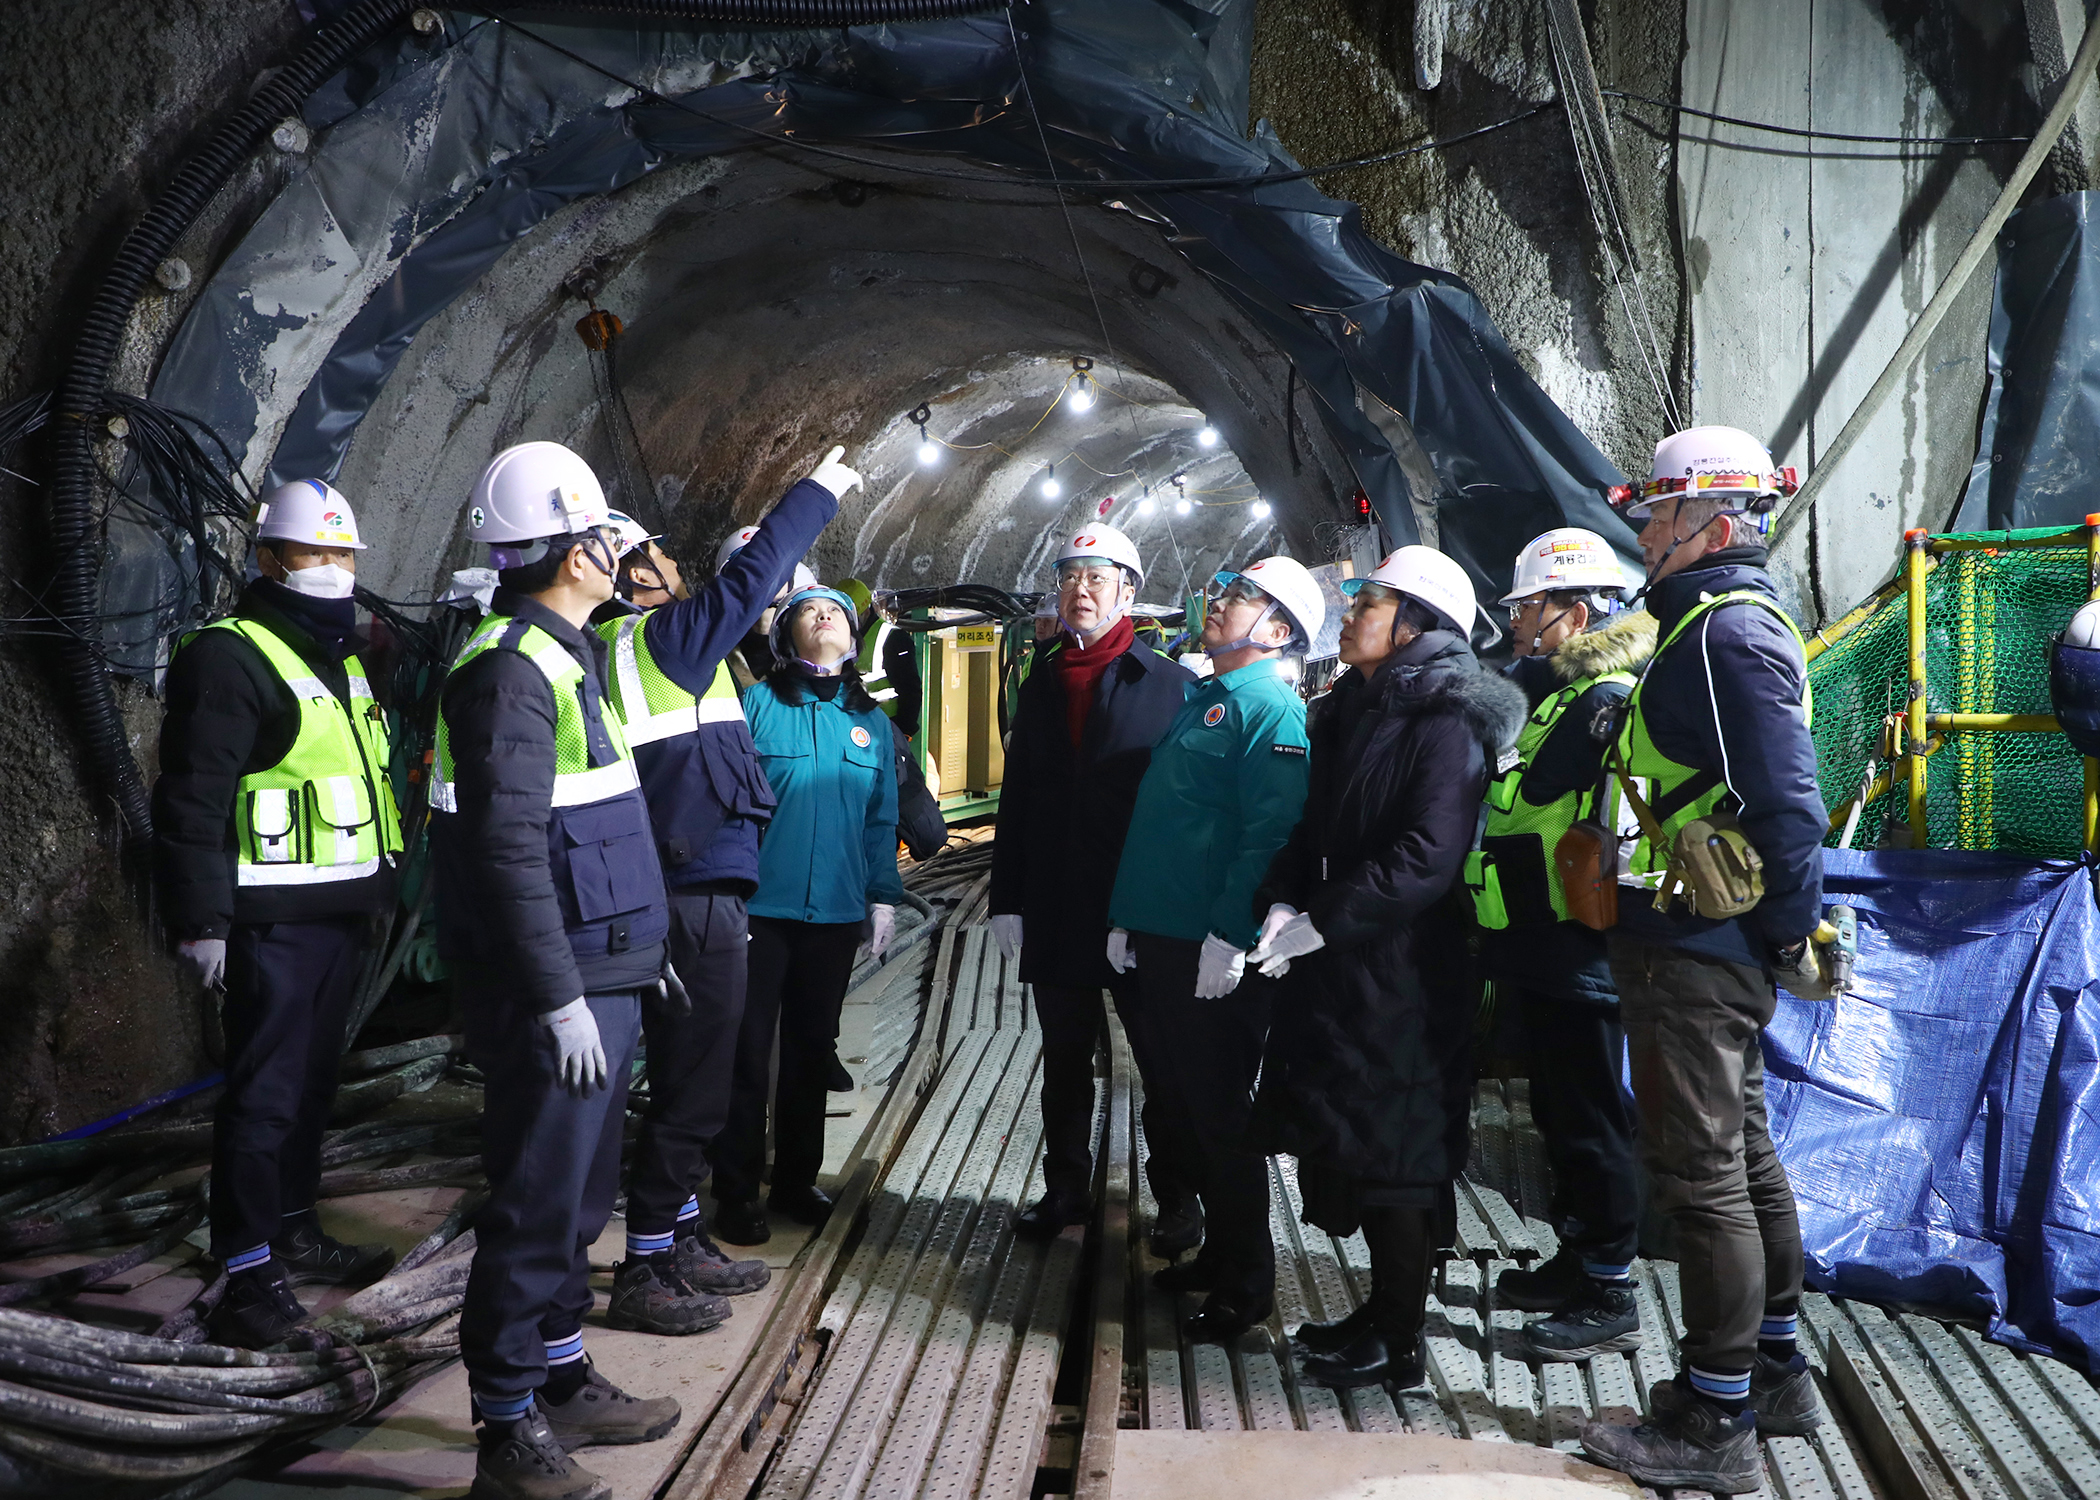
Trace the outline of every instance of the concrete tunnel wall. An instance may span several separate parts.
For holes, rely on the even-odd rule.
[[[1038,410],[1075,352],[1103,358],[1060,260],[1059,225],[1002,250],[1034,255],[1044,275],[1003,273],[986,253],[948,331],[1011,319],[1028,337],[948,348],[852,285],[814,285],[750,306],[678,263],[693,230],[723,277],[743,274],[708,191],[772,195],[764,219],[823,229],[936,209],[879,194],[857,209],[796,199],[792,185],[700,165],[659,175],[547,225],[417,342],[351,454],[345,487],[405,518],[418,547],[389,562],[400,587],[471,559],[393,473],[428,465],[420,495],[455,492],[505,424],[529,411],[579,437],[592,433],[590,382],[570,327],[582,306],[504,303],[605,255],[603,302],[630,320],[629,397],[685,552],[764,504],[836,435],[869,452],[870,482],[818,559],[904,584],[917,558],[967,551],[990,582],[1022,583],[1033,542],[1077,517],[1024,528],[1008,495],[1043,456],[1035,447],[961,462],[922,492],[902,414],[923,398],[961,442],[997,432],[1004,408]],[[1629,220],[1670,395],[1695,416],[1779,436],[1782,461],[1813,463],[1970,234],[2018,150],[1872,160],[1865,151],[1800,148],[1611,101]],[[0,158],[10,162],[8,234],[0,234],[0,339],[8,396],[50,385],[71,345],[71,319],[149,194],[261,71],[290,53],[303,21],[285,0],[161,0],[149,7],[16,0],[0,71]],[[108,819],[81,781],[76,740],[35,639],[0,637],[1,741],[13,772],[0,787],[0,1045],[15,1064],[0,1081],[0,1141],[35,1140],[205,1072],[195,1000],[181,992],[126,892]],[[1604,86],[1802,127],[1872,133],[2024,134],[2053,80],[2034,67],[2022,0],[1584,0],[1582,20]],[[1581,193],[1564,117],[1554,111],[1463,145],[1321,180],[1395,250],[1466,276],[1539,382],[1621,468],[1640,470],[1666,419]],[[1304,162],[1339,159],[1502,119],[1557,92],[1542,6],[1455,0],[1259,0],[1252,105]],[[1841,611],[1888,572],[1902,525],[1943,523],[1971,456],[1989,293],[1980,277],[1781,563],[1803,618]],[[1295,434],[1282,409],[1288,373],[1260,348],[1223,347],[1215,296],[1183,275],[1179,288],[1139,307],[1123,283],[1108,298],[1117,353],[1133,391],[1250,424],[1226,435],[1298,554],[1326,555],[1319,510],[1347,486],[1302,400]],[[193,282],[141,307],[118,382],[141,392],[196,286],[298,162],[265,146],[180,249]],[[919,311],[945,302],[925,243],[900,255],[859,230],[827,242]],[[35,489],[0,474],[0,568],[33,591],[47,572]],[[1138,255],[1182,275],[1117,215],[1079,212],[1090,258]],[[696,372],[679,328],[706,314],[744,333],[745,349]],[[1149,467],[1172,454],[1182,414],[1162,408],[1128,446]],[[158,704],[120,687],[137,754],[150,775]],[[2053,161],[2036,194],[2086,186],[2084,143]],[[871,353],[909,355],[911,382],[854,370]],[[797,332],[795,364],[768,383],[764,343]],[[939,520],[940,553],[907,534],[914,496]],[[475,432],[454,456],[433,413],[444,406]],[[1200,542],[1236,555],[1257,540],[1241,524]],[[858,346],[826,320],[870,317]]]

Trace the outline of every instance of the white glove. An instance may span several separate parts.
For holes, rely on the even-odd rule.
[[[1286,904],[1278,903],[1272,905],[1262,925],[1253,953],[1256,960],[1263,956],[1263,950],[1275,933],[1279,930],[1292,918],[1298,915],[1297,909]]]
[[[871,908],[871,934],[868,946],[871,956],[880,961],[887,949],[895,933],[895,906],[886,904],[874,904]]]
[[[227,957],[227,940],[206,938],[179,943],[176,950],[178,962],[185,973],[206,988],[223,992]]]
[[[840,462],[845,451],[842,445],[833,447],[809,477],[814,482],[829,490],[835,498],[842,499],[848,490],[862,486],[862,475]]]
[[[658,985],[659,998],[667,1010],[681,1016],[691,1016],[692,1006],[690,995],[670,960],[666,958],[661,969]]]
[[[1001,951],[1009,962],[1017,961],[1023,943],[1024,919],[1020,914],[993,914],[989,920],[992,934]]]
[[[1106,958],[1111,967],[1119,976],[1135,967],[1135,954],[1126,929],[1112,929],[1107,939]]]
[[[1245,968],[1246,953],[1214,934],[1207,934],[1201,947],[1198,972],[1194,994],[1199,999],[1220,998],[1232,992],[1240,982]]]
[[[1290,910],[1280,906],[1272,909],[1269,921],[1264,923],[1263,935],[1252,956],[1264,977],[1281,978],[1288,970],[1292,959],[1306,955],[1324,947],[1324,939],[1313,926],[1309,915],[1293,913],[1272,929],[1277,913]]]
[[[580,997],[563,1007],[538,1015],[537,1020],[551,1029],[558,1051],[558,1074],[562,1084],[580,1096],[586,1096],[607,1083],[608,1066],[597,1023],[586,999]]]

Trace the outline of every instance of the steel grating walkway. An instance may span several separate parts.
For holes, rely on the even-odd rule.
[[[1272,1161],[1271,1225],[1279,1253],[1276,1315],[1231,1348],[1184,1342],[1179,1309],[1149,1284],[1160,1263],[1142,1248],[1154,1208],[1144,1181],[1137,1092],[1117,1030],[1097,1115],[1103,1209],[1085,1238],[1075,1229],[1046,1246],[1014,1240],[1012,1219],[1040,1190],[1039,1041],[1027,993],[988,937],[979,885],[908,973],[885,979],[886,1029],[908,1115],[870,1180],[857,1225],[807,1296],[803,1333],[777,1371],[756,1357],[745,1378],[765,1399],[724,1409],[754,1412],[712,1483],[669,1485],[672,1500],[705,1493],[777,1500],[1109,1494],[1116,1430],[1125,1428],[1403,1432],[1574,1450],[1585,1420],[1638,1416],[1651,1383],[1674,1374],[1680,1309],[1674,1264],[1644,1260],[1635,1268],[1648,1345],[1577,1364],[1538,1363],[1521,1352],[1522,1313],[1497,1306],[1491,1287],[1502,1268],[1552,1254],[1545,1165],[1522,1081],[1485,1081],[1476,1095],[1476,1147],[1459,1195],[1459,1244],[1434,1281],[1427,1336],[1432,1381],[1425,1390],[1332,1392],[1297,1379],[1285,1328],[1344,1316],[1369,1290],[1368,1256],[1360,1235],[1339,1239],[1302,1223],[1294,1162]],[[1764,1494],[1774,1500],[2100,1500],[2100,1392],[2073,1367],[1988,1344],[1974,1329],[1811,1294],[1802,1332],[1829,1419],[1813,1437],[1766,1440]]]

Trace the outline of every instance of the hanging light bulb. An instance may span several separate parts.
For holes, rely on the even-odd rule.
[[[1265,499],[1257,498],[1252,505],[1252,514],[1258,519],[1267,519],[1271,514],[1271,506]]]
[[[1062,486],[1055,476],[1054,465],[1046,466],[1045,475],[1039,488],[1040,495],[1047,500],[1055,500],[1062,495]]]
[[[1074,375],[1067,401],[1069,408],[1076,413],[1084,413],[1095,405],[1095,395],[1091,378],[1087,372],[1092,368],[1092,360],[1084,357],[1077,357],[1072,360]]]
[[[938,464],[941,455],[940,446],[930,438],[927,427],[931,415],[929,406],[923,403],[909,415],[909,419],[917,425],[920,439],[917,451],[917,460],[920,466],[930,468]]]
[[[1196,437],[1197,444],[1204,448],[1215,447],[1219,441],[1219,434],[1215,427],[1207,423],[1199,431]]]
[[[1142,499],[1137,508],[1139,516],[1151,516],[1157,511],[1157,501],[1149,495]]]
[[[1176,501],[1175,508],[1176,514],[1186,516],[1192,513],[1193,507],[1193,502],[1186,498],[1182,498]]]

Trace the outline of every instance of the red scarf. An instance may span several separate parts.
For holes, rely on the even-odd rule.
[[[1099,680],[1117,658],[1130,648],[1135,636],[1131,618],[1125,614],[1081,651],[1075,640],[1067,638],[1055,659],[1055,667],[1066,698],[1068,732],[1074,750],[1080,747],[1085,726]]]

